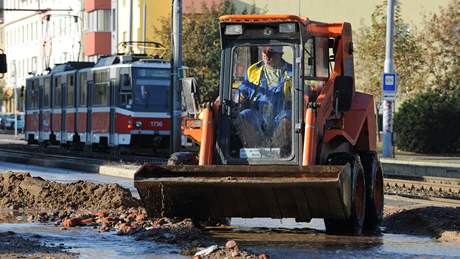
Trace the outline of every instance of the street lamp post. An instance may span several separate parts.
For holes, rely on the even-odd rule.
[[[387,13],[386,40],[386,55],[384,65],[384,73],[382,81],[383,114],[383,157],[394,157],[393,144],[393,108],[395,100],[397,88],[397,82],[393,64],[393,47],[394,25],[394,4],[395,0],[388,0]]]
[[[173,42],[173,82],[172,95],[171,132],[171,151],[176,152],[180,150],[181,142],[180,116],[181,114],[181,97],[182,61],[182,0],[173,0]]]

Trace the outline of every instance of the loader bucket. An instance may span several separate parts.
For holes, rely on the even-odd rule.
[[[347,219],[351,212],[351,173],[349,165],[341,166],[288,166],[222,165],[200,166],[185,165],[177,166],[158,166],[150,164],[146,164],[136,172],[134,182],[146,209],[150,217],[183,217],[201,219],[227,217],[240,217],[247,218],[260,217],[283,218],[295,218],[299,221],[308,221],[313,218]]]

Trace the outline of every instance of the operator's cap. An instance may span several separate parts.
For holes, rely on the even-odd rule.
[[[265,53],[282,53],[280,54],[284,53],[283,51],[283,47],[281,46],[266,46],[268,47],[264,47],[262,51]]]

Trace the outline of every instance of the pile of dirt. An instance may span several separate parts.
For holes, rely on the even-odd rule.
[[[56,247],[46,246],[42,244],[37,240],[33,240],[22,237],[13,232],[9,231],[10,232],[0,232],[0,257],[3,258],[58,258],[69,259],[78,257],[73,253],[66,252],[64,247],[61,245]],[[39,237],[34,238],[39,240]]]
[[[51,211],[102,210],[116,209],[122,207],[126,208],[131,207],[137,207],[141,204],[137,199],[133,198],[130,191],[116,184],[97,184],[84,181],[79,181],[67,184],[47,181],[39,177],[33,177],[28,173],[21,173],[7,172],[0,175],[0,208],[21,209],[38,210],[50,212]]]
[[[396,210],[386,215],[384,222],[385,231],[391,233],[396,233],[416,235],[424,235],[433,237],[443,241],[449,241],[460,242],[460,207],[435,207],[431,206],[427,207],[417,208],[405,210]]]

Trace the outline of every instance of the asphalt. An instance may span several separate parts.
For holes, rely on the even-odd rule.
[[[402,175],[408,175],[418,177],[428,176],[437,177],[460,178],[460,156],[442,156],[421,154],[405,152],[396,152],[394,158],[384,158],[380,153],[380,159],[385,176]],[[58,168],[80,171],[124,178],[133,179],[135,173],[141,166],[128,166],[123,164],[111,163],[106,164],[92,163],[88,160],[84,161],[80,159],[63,161],[56,159],[47,159],[38,155],[35,157],[24,157],[14,153],[10,154],[1,151],[0,156],[0,161],[25,164]],[[23,136],[19,135],[16,139],[13,135],[0,134],[0,143],[7,144],[7,143],[24,144]]]

